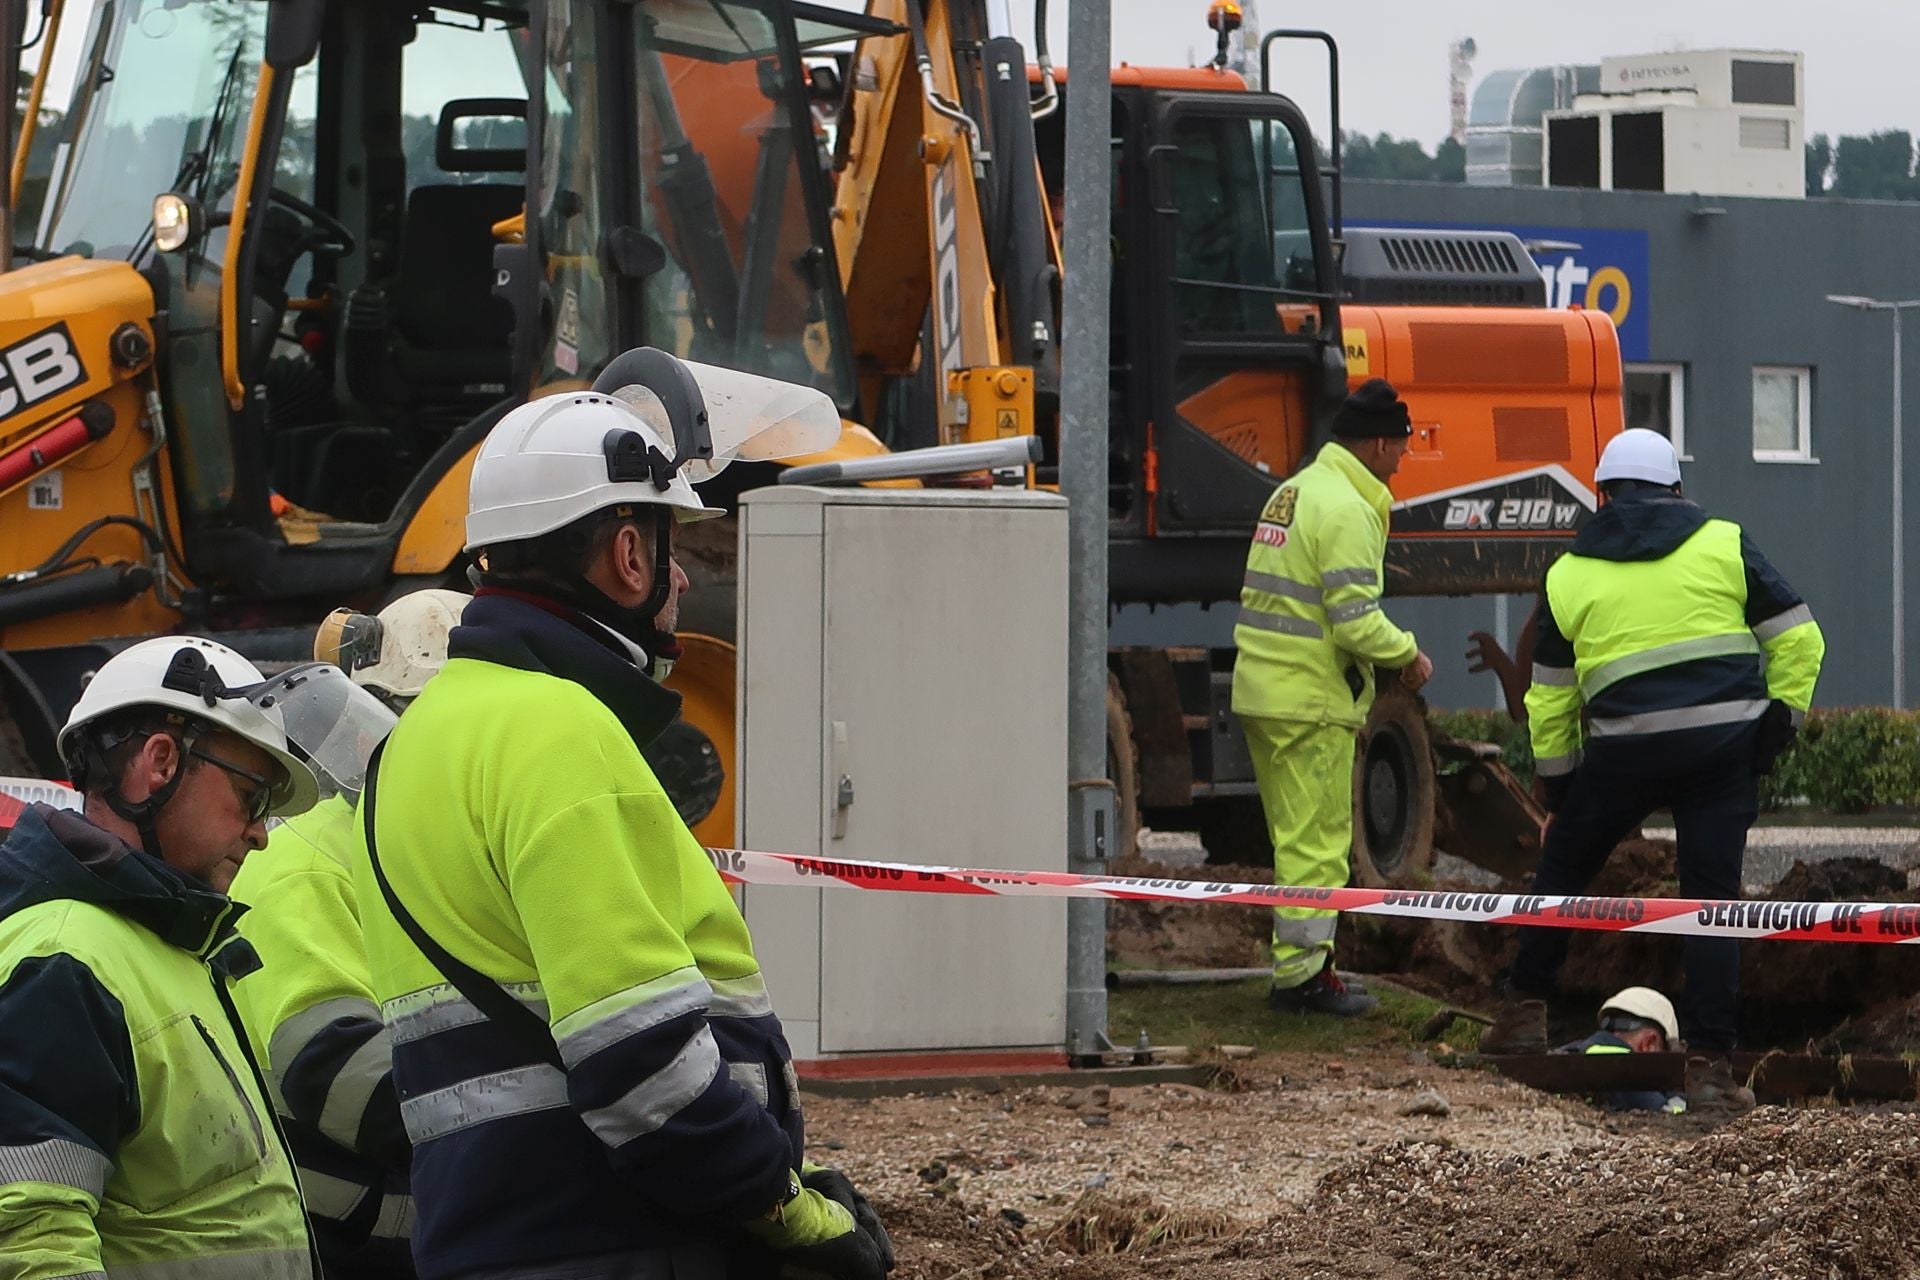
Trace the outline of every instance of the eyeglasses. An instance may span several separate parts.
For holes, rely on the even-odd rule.
[[[273,804],[274,797],[270,780],[266,777],[243,768],[192,745],[187,750],[188,755],[222,769],[233,779],[245,779],[254,785],[244,791],[238,781],[231,782],[235,793],[246,812],[250,824],[265,820]]]

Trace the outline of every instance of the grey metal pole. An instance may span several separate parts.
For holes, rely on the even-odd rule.
[[[1060,479],[1069,503],[1069,868],[1076,871],[1098,871],[1113,844],[1113,791],[1106,777],[1106,717],[1108,609],[1108,465],[1111,130],[1110,82],[1111,6],[1108,0],[1080,0],[1069,7],[1068,47],[1073,79],[1066,103]],[[1067,1047],[1072,1058],[1082,1060],[1107,1046],[1106,919],[1105,902],[1075,899],[1068,902]]]
[[[1902,314],[1905,308],[1897,305],[1892,308],[1893,336],[1893,432],[1891,458],[1892,470],[1892,659],[1893,703],[1896,708],[1905,708],[1905,620],[1903,468],[1903,411]]]

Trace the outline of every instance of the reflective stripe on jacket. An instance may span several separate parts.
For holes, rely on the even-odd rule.
[[[447,953],[491,978],[548,1022],[566,1068],[557,1070],[489,1020],[426,961],[386,908],[360,838],[353,856],[373,984],[394,1042],[394,1078],[414,1152],[415,1260],[423,1277],[612,1254],[725,1231],[775,1204],[800,1160],[801,1126],[790,1056],[735,901],[642,758],[639,747],[669,721],[678,703],[595,637],[592,624],[516,597],[481,593],[451,636],[449,662],[393,730],[380,765],[376,816],[380,861],[399,900]]]
[[[268,1076],[328,1265],[357,1272],[376,1265],[383,1276],[411,1274],[409,1236],[414,1213],[406,1176],[411,1155],[391,1077],[391,1042],[371,987],[357,899],[347,858],[355,842],[354,810],[348,798],[335,796],[273,829],[267,847],[246,859],[230,894],[249,907],[238,928],[261,958],[262,968],[235,983],[234,996],[253,1047]]]
[[[1403,667],[1419,650],[1412,634],[1394,625],[1382,611],[1383,563],[1391,504],[1390,490],[1346,447],[1336,442],[1325,444],[1314,461],[1274,492],[1262,513],[1250,547],[1234,639],[1237,650],[1231,708],[1239,715],[1360,726],[1373,700],[1374,666]]]
[[[1706,518],[1692,503],[1665,495],[1607,504],[1569,552],[1551,565],[1537,622],[1533,682],[1526,696],[1536,766],[1542,778],[1564,777],[1578,765],[1588,740],[1645,741],[1648,736],[1698,730],[1703,740],[1743,729],[1776,698],[1802,714],[1810,702],[1825,647],[1820,631],[1805,603],[1732,522]],[[1635,538],[1606,537],[1610,527],[1634,525]]]
[[[32,806],[0,850],[0,1213],[0,1273],[13,1280],[111,1276],[312,1280],[310,1243],[294,1173],[262,1094],[239,1027],[221,995],[227,969],[244,968],[251,954],[230,936],[236,906],[72,814]]]

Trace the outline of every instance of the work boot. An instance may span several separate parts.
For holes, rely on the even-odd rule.
[[[1378,1006],[1378,998],[1346,987],[1332,966],[1328,965],[1305,983],[1291,988],[1271,988],[1268,997],[1269,1009],[1282,1013],[1320,1013],[1343,1017],[1357,1017],[1370,1012]]]
[[[1713,1059],[1698,1056],[1687,1059],[1685,1071],[1685,1091],[1688,1107],[1692,1111],[1711,1110],[1738,1112],[1752,1109],[1756,1104],[1756,1097],[1752,1089],[1738,1082],[1733,1073],[1729,1059],[1722,1057]]]
[[[1503,1003],[1493,1023],[1482,1030],[1477,1051],[1486,1055],[1545,1053],[1548,1047],[1547,1009],[1545,1001],[1537,998],[1509,999]]]

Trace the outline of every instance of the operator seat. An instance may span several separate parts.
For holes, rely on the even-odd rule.
[[[493,225],[522,211],[525,199],[524,182],[419,185],[408,196],[397,270],[391,278],[358,288],[348,301],[344,366],[350,391],[364,403],[400,409],[452,411],[451,417],[467,416],[505,395],[511,372],[511,307],[494,294]],[[436,139],[436,165],[445,173],[500,171],[506,154],[524,166],[524,153],[467,150],[453,146],[453,121],[474,115],[474,100],[456,100],[443,108]],[[498,114],[525,114],[525,101],[488,100]]]

